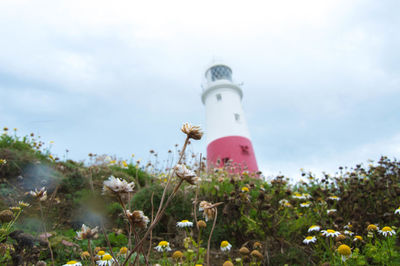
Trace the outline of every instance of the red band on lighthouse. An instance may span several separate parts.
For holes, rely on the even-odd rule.
[[[210,143],[207,147],[207,157],[208,165],[216,167],[222,167],[229,163],[234,169],[232,170],[235,172],[241,172],[246,171],[253,172],[257,172],[258,168],[252,144],[248,138],[240,136],[227,136],[215,140]]]

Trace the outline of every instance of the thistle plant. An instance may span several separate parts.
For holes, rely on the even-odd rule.
[[[35,191],[30,191],[29,194],[34,197],[37,201],[40,209],[40,212],[43,230],[48,246],[50,252],[52,264],[54,266],[54,257],[52,249],[51,243],[48,238],[48,234],[46,228],[46,224],[45,222],[43,210],[42,203],[43,202],[47,200],[47,191],[44,186],[39,190],[35,189]]]
[[[122,265],[126,265],[129,259],[133,254],[136,251],[142,246],[145,240],[155,227],[163,216],[165,211],[169,204],[175,196],[184,181],[188,181],[191,185],[197,179],[190,172],[179,166],[180,165],[190,139],[200,140],[203,134],[198,126],[193,126],[189,123],[185,123],[180,130],[187,135],[181,151],[179,159],[177,163],[177,167],[174,167],[171,174],[169,175],[168,180],[163,192],[159,206],[155,216],[148,229],[145,233],[140,240],[135,243],[135,247],[131,250],[126,259]],[[175,186],[172,192],[168,198],[164,204],[164,202],[168,188],[172,178],[176,175],[177,169],[182,171],[178,171],[179,176],[179,182]]]

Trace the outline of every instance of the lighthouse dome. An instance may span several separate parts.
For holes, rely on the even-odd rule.
[[[208,68],[205,74],[205,76],[208,82],[214,82],[218,80],[227,80],[232,81],[232,70],[228,66],[221,64],[217,64]]]

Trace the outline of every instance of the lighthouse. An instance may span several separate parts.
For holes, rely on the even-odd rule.
[[[253,172],[257,172],[258,168],[255,155],[245,117],[242,105],[243,91],[241,87],[232,80],[232,71],[230,67],[225,64],[219,63],[213,63],[206,69],[202,89],[201,99],[206,108],[206,126],[207,148],[207,162],[209,167],[220,167],[229,166],[230,170],[236,173],[240,173],[244,171]]]

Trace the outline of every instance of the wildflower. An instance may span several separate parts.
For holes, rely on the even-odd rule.
[[[73,261],[69,261],[65,264],[62,266],[81,266],[83,265],[79,262],[72,260]]]
[[[2,223],[6,223],[12,221],[14,219],[14,215],[12,211],[8,210],[4,210],[0,212],[0,222]]]
[[[114,176],[110,176],[107,180],[103,182],[103,193],[109,192],[116,193],[124,193],[133,192],[133,188],[135,187],[135,183],[133,182],[129,183],[125,180],[119,179],[121,178],[115,178]]]
[[[386,226],[384,227],[380,230],[378,232],[386,237],[387,235],[391,236],[396,234],[396,232],[390,227]]]
[[[248,248],[246,247],[241,247],[239,251],[241,253],[239,254],[246,255],[250,253],[250,252]]]
[[[400,216],[400,207],[397,209],[396,209],[394,213],[397,214],[399,214]]]
[[[283,199],[279,201],[280,206],[281,205],[284,205],[289,202],[287,199]]]
[[[200,128],[199,126],[194,126],[189,123],[184,123],[181,129],[181,131],[184,133],[189,137],[187,138],[191,138],[196,140],[200,140],[202,137],[203,133]]]
[[[183,253],[180,251],[175,251],[172,256],[173,259],[178,260],[182,258],[183,257]]]
[[[40,201],[45,201],[47,198],[47,190],[46,192],[45,187],[43,187],[39,190],[35,189],[35,191],[30,191],[29,194],[36,198]]]
[[[127,209],[125,213],[127,217],[132,224],[141,228],[146,228],[149,221],[150,221],[148,217],[144,215],[143,211],[135,211],[131,212],[128,210]]]
[[[128,249],[126,248],[128,247],[121,247],[120,251],[118,252],[121,254],[127,254]]]
[[[304,199],[310,199],[311,197],[312,196],[308,193],[303,193],[302,196]]]
[[[216,211],[212,204],[206,201],[201,201],[199,205],[199,211],[203,211],[203,216],[204,216],[206,221],[214,219]]]
[[[128,169],[128,165],[126,161],[122,161],[122,168],[127,169]]]
[[[234,264],[230,261],[225,261],[223,264],[223,266],[234,266]]]
[[[376,231],[380,229],[376,226],[377,225],[371,224],[369,226],[368,224],[367,230],[370,231]]]
[[[354,241],[362,241],[363,240],[362,236],[356,235],[353,240]]]
[[[171,249],[168,242],[166,241],[161,241],[155,248],[158,252],[171,251]]]
[[[315,243],[317,240],[318,239],[314,236],[307,236],[303,241],[303,243],[308,245],[310,243]]]
[[[204,228],[208,225],[202,220],[200,220],[197,222],[197,226],[200,228]]]
[[[111,266],[113,265],[115,261],[111,255],[110,254],[106,254],[104,255],[103,255],[101,259],[96,261],[96,264],[100,266]]]
[[[241,190],[243,193],[248,192],[249,192],[249,188],[247,187],[242,187]]]
[[[291,208],[292,206],[289,202],[285,202],[287,203],[284,203],[284,207]]]
[[[339,201],[340,199],[340,197],[336,196],[332,196],[328,197],[328,199],[336,201]]]
[[[328,209],[327,212],[328,215],[332,213],[334,213],[338,210],[334,209]]]
[[[187,220],[182,220],[181,222],[177,222],[177,227],[182,227],[180,228],[187,227],[192,227],[193,225],[193,223]]]
[[[341,255],[342,259],[342,261],[344,261],[350,257],[351,255],[351,248],[348,246],[344,244],[343,244],[339,246],[337,250],[340,255]]]
[[[83,224],[82,223],[81,231],[77,232],[77,234],[76,239],[80,240],[87,239],[96,239],[98,236],[98,229],[97,225],[96,227],[92,229],[87,226]]]
[[[323,236],[330,237],[336,237],[340,235],[340,232],[330,229],[326,230],[323,230],[321,231]]]
[[[5,159],[0,159],[0,165],[4,165],[7,164],[7,160]]]
[[[354,234],[352,231],[346,230],[345,229],[344,234],[351,236]]]
[[[311,202],[307,201],[309,202],[302,203],[301,202],[300,207],[306,208],[310,206],[311,204]]]
[[[90,253],[87,251],[83,251],[80,255],[81,259],[84,260],[90,259]]]
[[[183,180],[185,180],[192,185],[196,184],[199,178],[197,177],[195,173],[188,169],[187,169],[185,165],[181,164],[177,164],[175,167],[175,175],[182,179]]]
[[[313,225],[309,227],[308,232],[311,232],[316,231],[316,232],[320,231],[320,226],[316,225]]]
[[[19,206],[15,207],[10,207],[10,210],[17,212],[21,210],[21,207],[17,207]]]
[[[296,193],[298,192],[294,193],[295,194],[291,197],[298,199],[304,199],[306,198],[302,195],[304,194]]]
[[[229,251],[231,249],[232,245],[227,241],[222,241],[220,245],[221,252],[222,251]]]
[[[353,226],[349,223],[343,227],[345,228],[343,229],[348,229],[348,230],[352,229]]]
[[[20,207],[28,207],[31,205],[22,201],[19,201],[18,204]]]
[[[341,234],[337,236],[335,240],[337,242],[342,241],[346,239],[346,236],[342,234]]]
[[[253,245],[253,249],[261,249],[262,248],[262,244],[260,242],[256,241]]]
[[[253,250],[250,254],[251,256],[257,258],[258,260],[262,260],[263,259],[263,255],[257,250]]]

